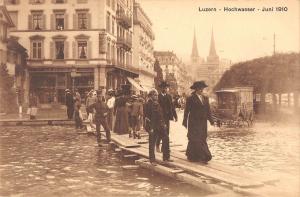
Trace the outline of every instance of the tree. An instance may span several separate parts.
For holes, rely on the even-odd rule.
[[[154,70],[157,74],[155,78],[154,77],[155,88],[157,89],[159,88],[159,84],[163,81],[163,75],[162,70],[160,66],[160,64],[158,60],[156,60],[154,64]]]
[[[9,75],[8,70],[6,64],[1,64],[0,67],[0,108],[0,112],[2,112],[7,113],[15,111],[17,109],[16,104],[16,97],[15,93],[13,89],[14,82],[14,78],[13,77]]]
[[[258,93],[261,94],[261,100],[264,104],[264,98],[266,93],[272,93],[275,101],[276,95],[277,93],[279,96],[279,102],[282,93],[294,93],[294,97],[297,97],[300,90],[300,53],[292,53],[290,54],[278,54],[271,56],[254,59],[250,61],[242,62],[236,64],[231,67],[230,70],[226,71],[214,88],[216,90],[223,88],[242,86],[250,86],[254,88],[254,93]],[[298,99],[294,98],[296,109],[298,106]],[[276,101],[275,104],[276,109]]]

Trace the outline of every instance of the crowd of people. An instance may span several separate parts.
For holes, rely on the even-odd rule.
[[[188,132],[188,144],[186,154],[189,161],[198,161],[207,162],[212,158],[206,142],[207,134],[207,120],[214,125],[210,112],[209,102],[207,97],[203,95],[203,89],[207,86],[204,81],[197,81],[191,87],[194,91],[188,98],[176,96],[172,97],[168,92],[169,84],[164,81],[159,86],[159,93],[156,89],[152,89],[147,95],[143,94],[138,95],[131,92],[130,85],[125,84],[121,86],[121,89],[116,91],[111,89],[107,91],[107,93],[104,97],[101,90],[96,91],[92,90],[88,93],[84,102],[86,107],[87,119],[90,123],[96,125],[96,134],[98,145],[101,146],[100,124],[106,132],[106,140],[110,141],[112,131],[118,134],[128,134],[129,138],[141,138],[141,131],[144,130],[149,133],[149,159],[152,165],[156,165],[155,150],[163,153],[163,161],[168,162],[174,161],[170,157],[169,135],[170,127],[170,121],[178,121],[176,108],[184,109],[183,126],[187,128]],[[73,96],[68,88],[66,91],[66,102],[68,119],[72,119],[74,114],[75,126],[77,130],[83,127],[81,105],[83,102],[80,95],[77,91]]]

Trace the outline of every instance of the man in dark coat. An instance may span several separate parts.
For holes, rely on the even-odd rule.
[[[210,152],[206,141],[207,137],[207,121],[208,119],[213,126],[213,120],[211,115],[209,102],[208,97],[204,96],[203,89],[207,86],[204,81],[197,81],[190,87],[195,91],[187,98],[186,105],[184,112],[183,126],[189,130],[187,135],[188,139],[188,144],[186,152],[187,157],[189,161],[193,161],[195,162],[199,161],[204,162],[211,160],[212,156]]]
[[[70,91],[71,90],[67,89],[65,90],[66,94],[66,99],[67,113],[68,119],[72,119],[73,118],[74,108],[74,100],[73,96]]]
[[[158,137],[162,138],[163,160],[165,161],[169,161],[170,156],[170,152],[166,148],[169,142],[168,139],[168,135],[166,131],[166,125],[164,120],[163,119],[163,114],[162,109],[159,104],[158,101],[158,95],[157,91],[154,89],[149,92],[149,99],[144,105],[144,124],[145,129],[149,134],[149,159],[151,164],[156,165],[155,158],[154,147],[155,149],[155,143]]]
[[[104,129],[106,133],[106,138],[108,142],[111,140],[110,128],[109,127],[107,121],[107,117],[109,109],[107,105],[102,99],[101,91],[97,91],[97,100],[95,104],[90,105],[90,109],[95,109],[96,113],[95,114],[96,132],[97,142],[98,142],[98,146],[101,146],[100,141],[101,141],[100,126],[101,124]]]
[[[169,86],[169,84],[167,82],[163,81],[159,86],[161,90],[161,91],[158,96],[158,101],[162,109],[163,115],[163,119],[166,125],[168,137],[169,140],[169,134],[170,120],[174,120],[176,123],[177,119],[177,114],[174,106],[173,103],[171,95],[167,93],[167,89]],[[156,147],[158,152],[159,151],[159,147],[161,139],[162,138],[158,138],[156,142]],[[166,147],[167,150],[166,151],[170,152],[169,143],[168,143]]]

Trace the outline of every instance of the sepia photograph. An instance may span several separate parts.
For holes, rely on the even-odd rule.
[[[300,8],[300,0],[0,0],[0,197],[169,197],[300,197]]]

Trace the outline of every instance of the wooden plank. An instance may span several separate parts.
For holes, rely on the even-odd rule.
[[[175,158],[173,158],[175,162],[169,162],[168,164],[173,166],[178,167],[193,173],[197,173],[202,174],[209,177],[232,184],[237,186],[246,188],[247,187],[256,187],[264,185],[262,184],[264,183],[258,181],[252,180],[248,180],[248,178],[246,177],[242,177],[231,174],[227,172],[225,172],[210,168],[205,165],[201,165],[200,163],[196,163],[190,162],[185,159],[173,157]],[[140,148],[145,148],[145,151],[148,150],[144,145]],[[160,153],[156,153],[157,156]]]
[[[266,177],[261,175],[254,172],[250,172],[248,173],[244,170],[225,165],[215,161],[212,160],[205,164],[206,167],[210,168],[224,172],[235,175],[239,177],[243,178],[247,177],[248,179],[257,180],[262,181],[260,182],[266,183],[271,182],[278,181],[278,178],[274,177]],[[171,156],[182,159],[186,159],[186,155],[185,154],[174,151],[172,151],[171,154]]]
[[[139,166],[137,165],[126,165],[122,166],[122,169],[131,170],[135,170],[139,169]]]
[[[121,135],[116,134],[112,133],[111,135],[111,139],[121,146],[128,148],[139,147],[140,145],[134,142],[130,139],[129,138],[127,134]]]

